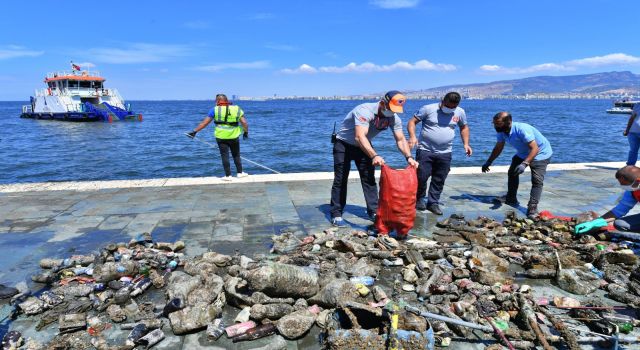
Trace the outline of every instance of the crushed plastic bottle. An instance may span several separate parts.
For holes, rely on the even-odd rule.
[[[375,280],[373,277],[369,276],[355,276],[350,278],[350,281],[355,284],[362,284],[366,286],[371,286],[373,285]]]
[[[207,335],[210,339],[215,340],[219,339],[225,332],[225,325],[222,318],[216,318],[212,323],[208,324],[206,332]]]
[[[138,340],[138,344],[145,346],[149,348],[153,346],[158,343],[165,338],[165,336],[164,332],[160,329],[155,329]]]
[[[604,273],[596,268],[593,264],[589,263],[586,263],[584,266],[587,268],[597,276],[601,279],[604,277]]]

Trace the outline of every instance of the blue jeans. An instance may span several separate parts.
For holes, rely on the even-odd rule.
[[[640,134],[638,133],[629,133],[627,137],[629,142],[629,151],[628,156],[627,165],[635,165],[638,158],[638,151],[640,147]]]

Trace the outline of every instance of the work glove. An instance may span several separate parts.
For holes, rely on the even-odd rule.
[[[579,224],[575,226],[575,234],[583,234],[588,232],[596,228],[599,228],[608,226],[608,224],[606,220],[602,218],[597,218],[597,219]]]
[[[490,164],[491,165],[489,162],[485,162],[482,166],[482,172],[484,173],[489,172],[490,168]]]
[[[248,131],[245,131],[243,134],[243,139],[245,139],[245,140],[249,138],[249,134]]]
[[[197,133],[196,131],[192,131],[186,134],[186,135],[191,138],[193,139],[193,137],[194,139]]]
[[[527,167],[529,165],[523,162],[516,167],[514,171],[516,175],[519,175],[525,172],[525,170]]]

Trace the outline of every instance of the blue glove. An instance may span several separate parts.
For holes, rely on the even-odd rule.
[[[575,234],[583,234],[588,232],[596,228],[599,228],[608,226],[608,224],[606,220],[602,218],[597,218],[597,219],[576,225],[575,230]]]
[[[245,140],[249,138],[249,134],[248,131],[245,131],[243,134],[243,139],[245,139]]]
[[[191,138],[193,139],[196,136],[197,132],[195,131],[193,131],[186,134],[186,135]]]
[[[527,169],[528,164],[524,163],[519,164],[514,170],[515,174],[519,175],[525,172],[526,167]]]

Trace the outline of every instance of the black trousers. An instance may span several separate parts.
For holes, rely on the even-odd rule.
[[[537,206],[540,200],[543,188],[543,183],[546,173],[547,167],[550,162],[550,158],[538,161],[533,160],[529,166],[531,173],[531,177],[532,185],[528,207]],[[519,185],[519,175],[515,173],[515,168],[525,160],[515,155],[512,160],[508,173],[508,189],[506,198],[507,202],[517,202],[517,193]]]
[[[614,227],[621,231],[626,231],[640,233],[640,214],[633,214],[635,215],[625,216],[620,218],[614,221]]]
[[[230,150],[236,167],[237,173],[242,173],[242,167],[240,155],[240,146],[239,137],[234,139],[222,139],[216,138],[222,160],[223,166],[225,172],[225,176],[231,176],[231,173],[229,157],[229,150]]]
[[[434,204],[439,204],[439,200],[447,177],[449,172],[452,158],[452,154],[450,153],[437,154],[423,150],[418,149],[416,152],[416,160],[419,164],[417,171],[418,183],[417,196],[417,200],[421,200],[426,196],[427,181],[431,176],[431,181],[428,192],[427,205]]]
[[[334,170],[334,179],[331,191],[331,196],[330,211],[332,217],[341,217],[346,203],[348,178],[352,161],[354,161],[358,170],[365,199],[368,215],[374,214],[377,210],[378,204],[378,192],[375,180],[375,168],[372,164],[372,159],[365,154],[358,146],[354,146],[338,139],[334,144],[333,150]]]

